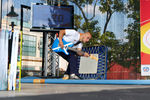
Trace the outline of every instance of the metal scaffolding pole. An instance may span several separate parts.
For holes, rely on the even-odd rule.
[[[53,33],[48,34],[48,38],[49,42],[48,47],[49,47],[48,51],[49,49],[48,54],[48,64],[49,76],[56,77],[60,76],[59,75],[59,55],[54,52],[50,49],[52,45],[52,44],[56,37],[55,38],[55,33],[51,32]]]
[[[48,64],[47,66],[48,58],[48,37],[47,32],[43,32],[43,56],[42,67],[43,71],[42,69],[43,73],[41,74],[45,77],[47,77],[48,73],[47,75],[47,70],[48,66],[47,68]]]

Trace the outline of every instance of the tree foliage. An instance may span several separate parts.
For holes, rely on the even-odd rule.
[[[99,9],[102,13],[106,13],[106,22],[104,26],[103,32],[105,35],[105,33],[107,29],[107,27],[112,15],[113,15],[114,12],[123,12],[124,8],[124,5],[122,0],[100,0],[99,4],[100,3],[101,4],[99,8]]]
[[[125,67],[129,68],[130,66],[134,66],[136,72],[140,71],[136,69],[140,68],[137,66],[140,66],[140,23],[139,25],[140,21],[140,1],[138,0],[137,1],[133,0],[128,0],[128,2],[126,4],[126,8],[124,8],[124,12],[128,15],[128,18],[132,19],[132,23],[128,24],[128,25],[127,29],[123,30],[127,33],[126,40],[127,38],[128,42],[122,44],[116,45],[115,49],[111,49],[111,52],[109,52],[112,57],[109,58],[110,64],[111,64],[110,66],[114,64],[112,63],[117,63]]]
[[[134,19],[133,20],[133,22],[127,26],[129,27],[124,31],[128,33],[128,36],[126,38],[130,41],[124,45],[127,45],[128,49],[128,55],[131,60],[132,58],[132,62],[131,65],[134,66],[140,66],[140,0],[134,1],[136,0],[128,0],[128,4],[126,10],[127,15],[128,13],[128,18]],[[136,70],[136,67],[135,68]]]

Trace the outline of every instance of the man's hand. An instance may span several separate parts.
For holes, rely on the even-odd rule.
[[[89,55],[86,51],[84,54],[85,57],[89,57],[90,55],[90,53]]]
[[[64,45],[62,41],[59,41],[59,45],[63,50],[64,46]]]

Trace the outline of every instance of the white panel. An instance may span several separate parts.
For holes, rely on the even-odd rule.
[[[141,65],[141,76],[150,76],[150,65]]]
[[[97,62],[95,59],[91,59],[90,57],[81,57],[80,60],[79,72],[80,74],[84,73],[82,74],[87,74],[92,73],[93,74],[97,73],[98,60]],[[90,55],[94,56],[98,58],[98,54],[92,54]]]
[[[0,47],[1,45],[0,52],[0,90],[6,90],[7,88],[7,74],[8,60],[8,33],[3,30],[1,31],[0,32]]]
[[[13,36],[12,48],[11,55],[11,65],[9,70],[10,70],[8,77],[8,84],[9,82],[8,89],[11,90],[15,90],[16,86],[16,77],[17,67],[17,63],[18,49],[18,45],[19,35],[19,31],[14,31]]]

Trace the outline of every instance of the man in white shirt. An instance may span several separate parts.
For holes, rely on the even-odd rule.
[[[91,38],[92,37],[90,33],[88,32],[84,33],[80,33],[72,29],[66,29],[64,30],[60,30],[59,33],[59,45],[63,50],[64,45],[62,41],[62,39],[66,41],[67,42],[71,42],[75,45],[71,48],[76,48],[76,49],[81,51],[82,49],[83,43],[84,43],[88,42]],[[57,53],[69,62],[67,69],[67,70],[64,75],[63,79],[79,79],[78,75],[77,62],[77,56],[82,56],[89,57],[90,55],[86,52],[82,53],[78,53],[77,51],[77,53],[70,50],[68,50],[69,54],[70,55],[65,55],[65,54],[61,52],[62,53]]]

